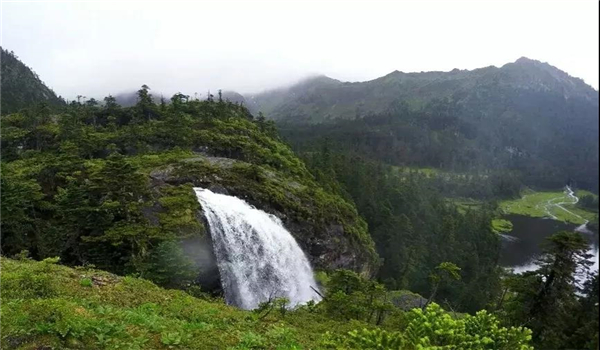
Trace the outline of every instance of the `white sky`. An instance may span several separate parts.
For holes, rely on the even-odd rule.
[[[396,70],[404,72],[477,68],[492,65],[499,66],[523,56],[547,62],[585,81],[598,90],[599,41],[598,34],[598,4],[597,0],[533,1],[357,1],[245,1],[150,1],[2,2],[2,47],[13,51],[60,95],[71,99],[78,94],[98,97],[136,89],[145,83],[154,91],[169,94],[179,91],[190,94],[219,89],[249,93],[288,84],[308,75],[320,73],[341,80],[357,81],[370,80]]]

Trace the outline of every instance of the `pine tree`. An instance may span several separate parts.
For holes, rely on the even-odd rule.
[[[579,299],[577,295],[582,289],[578,287],[578,278],[584,278],[591,264],[588,244],[580,233],[563,231],[549,237],[543,253],[538,262],[539,269],[509,279],[508,285],[512,295],[510,301],[505,303],[505,310],[509,319],[513,324],[528,326],[533,332],[533,342],[537,347],[546,349],[555,348],[565,348],[567,342],[573,331],[572,327],[577,316]]]

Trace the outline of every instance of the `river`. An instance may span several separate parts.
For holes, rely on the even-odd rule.
[[[542,249],[542,245],[546,238],[557,232],[565,230],[576,230],[578,226],[547,218],[540,218],[518,215],[508,215],[504,217],[513,223],[513,229],[507,236],[515,239],[503,239],[500,261],[500,266],[511,268],[518,273],[536,269],[535,260],[541,253]],[[599,248],[599,243],[598,234],[590,231],[582,233],[590,244],[590,253],[594,255],[594,262],[593,269],[598,270]]]
[[[556,220],[556,218],[549,210],[549,206],[554,206],[571,214],[577,216],[563,207],[563,204],[573,204],[577,203],[579,199],[567,185],[564,191],[571,200],[567,202],[564,201],[560,202],[552,200],[548,201],[545,206],[546,212],[549,214],[547,218],[541,218],[518,215],[506,215],[504,218],[511,221],[513,225],[512,231],[507,235],[503,235],[500,265],[504,267],[511,268],[517,273],[533,270],[537,268],[535,261],[542,252],[542,246],[546,238],[557,232],[565,230],[576,231],[580,232],[589,241],[589,253],[593,255],[593,263],[592,270],[598,270],[599,250],[599,242],[598,233],[590,231],[585,225],[576,225]]]

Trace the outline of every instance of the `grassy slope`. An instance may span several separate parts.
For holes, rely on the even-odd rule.
[[[1,349],[46,349],[50,346],[59,349],[247,349],[255,348],[268,349],[317,349],[324,332],[342,333],[367,326],[357,321],[337,322],[306,309],[289,312],[284,316],[275,310],[262,319],[258,314],[228,306],[221,301],[200,299],[178,290],[165,290],[146,280],[130,277],[120,277],[102,271],[84,268],[70,268],[50,262],[19,261],[1,258],[2,273]]]
[[[582,209],[573,204],[562,204],[563,207],[572,213],[563,210],[555,205],[546,205],[549,203],[572,202],[572,199],[568,197],[563,191],[549,192],[537,192],[529,191],[523,195],[520,199],[503,201],[500,203],[500,207],[503,212],[507,214],[515,214],[536,217],[545,217],[549,216],[547,210],[559,220],[575,224],[583,224],[585,220],[593,220],[595,215],[594,213]]]

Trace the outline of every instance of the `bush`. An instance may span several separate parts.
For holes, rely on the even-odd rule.
[[[387,299],[387,292],[383,286],[375,281],[369,280],[352,271],[340,269],[335,271],[330,275],[326,285],[327,295],[323,302],[323,306],[327,314],[332,317],[340,319],[353,319],[380,324],[388,312],[393,309],[393,304]]]
[[[534,350],[529,344],[531,339],[531,330],[520,327],[505,328],[500,326],[496,317],[484,311],[480,311],[474,316],[468,315],[460,319],[454,319],[437,304],[432,303],[424,311],[420,309],[414,309],[407,313],[408,324],[402,332],[391,332],[380,329],[364,329],[352,331],[344,336],[334,336],[328,332],[324,335],[322,344],[328,348],[371,349],[391,350],[442,349],[478,350],[483,349],[506,350]]]
[[[92,280],[89,278],[82,278],[80,281],[80,285],[84,287],[92,287]]]

